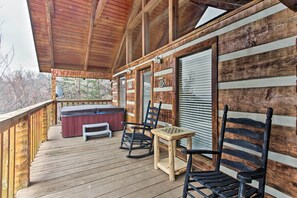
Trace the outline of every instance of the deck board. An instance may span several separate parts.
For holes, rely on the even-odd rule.
[[[77,198],[85,197],[89,198],[94,197],[132,197],[148,197],[181,197],[184,175],[178,176],[176,181],[170,183],[168,175],[160,170],[154,170],[153,161],[153,156],[140,159],[126,159],[127,151],[119,149],[121,132],[115,132],[113,138],[104,137],[92,139],[85,142],[82,137],[67,138],[63,139],[60,134],[61,130],[61,126],[53,126],[49,131],[49,141],[43,143],[38,153],[31,166],[30,187],[19,191],[16,197],[21,198],[45,197],[50,198],[66,197]]]

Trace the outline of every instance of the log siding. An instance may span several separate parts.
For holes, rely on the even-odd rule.
[[[296,107],[297,103],[296,38],[297,14],[287,8],[276,0],[258,1],[243,9],[228,14],[161,48],[123,67],[119,68],[113,76],[116,77],[125,73],[130,69],[136,70],[150,63],[157,55],[163,57],[163,64],[154,64],[153,83],[153,94],[154,106],[159,100],[163,102],[159,124],[159,128],[176,124],[176,116],[174,110],[176,103],[175,99],[178,92],[176,88],[177,78],[175,68],[177,62],[174,57],[175,54],[185,50],[190,52],[197,45],[218,36],[218,119],[220,120],[224,103],[230,106],[229,117],[244,117],[265,121],[265,108],[270,107],[274,108],[269,154],[266,192],[277,197],[291,197],[297,194],[296,176],[297,172],[297,111]],[[211,166],[211,161],[198,156],[196,165],[202,169]],[[166,87],[159,87],[159,82],[161,78],[165,79]],[[232,173],[232,169],[222,168],[228,173]],[[215,145],[218,138],[214,138]],[[128,99],[133,101],[132,97]]]

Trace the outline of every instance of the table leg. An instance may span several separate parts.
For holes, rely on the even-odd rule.
[[[158,164],[160,158],[159,143],[159,138],[156,134],[155,136],[154,139],[154,168],[157,169],[158,169],[157,163]]]
[[[168,141],[168,145],[169,161],[169,179],[170,181],[174,181],[175,179],[174,163],[174,145],[173,141]]]
[[[178,141],[174,140],[173,141],[173,147],[174,157],[176,157],[176,142]]]
[[[187,140],[187,149],[190,150],[192,149],[192,137],[188,137]],[[187,160],[188,162],[189,155],[187,155]]]

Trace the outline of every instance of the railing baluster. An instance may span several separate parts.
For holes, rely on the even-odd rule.
[[[1,132],[0,136],[1,146],[1,150],[0,155],[1,153],[0,169],[1,186],[0,194],[0,198],[2,198],[2,194],[3,184],[2,180],[3,176],[2,178],[3,174],[3,133],[5,132]]]
[[[1,132],[0,137],[1,146],[0,149],[1,149],[0,154],[1,154],[0,157],[1,157],[0,164],[0,174],[1,178],[0,176],[1,180],[1,186],[0,193],[0,197],[2,197],[2,191],[3,187],[2,180],[3,170],[2,172],[3,167],[2,169],[3,159],[3,132]]]
[[[8,144],[9,129],[3,133],[3,150],[2,154],[3,158],[2,165],[2,197],[5,198],[9,195],[7,195],[8,191],[8,163],[9,157],[8,153],[9,143]]]
[[[55,108],[56,106],[53,101],[46,101],[46,102],[32,106],[28,108],[22,109],[17,112],[14,112],[14,116],[1,115],[0,118],[1,127],[0,132],[0,176],[1,180],[0,197],[14,197],[17,191],[28,186],[30,179],[30,165],[37,153],[42,142],[47,140],[47,132],[50,125],[55,123],[56,114]]]
[[[29,130],[28,121],[29,120],[25,119],[19,122],[16,127],[16,148],[15,159],[16,157],[15,166],[15,187],[16,191],[23,188],[27,187],[29,183],[29,172],[30,156],[28,155],[29,145],[29,141],[28,136]]]
[[[8,197],[13,197],[14,193],[14,176],[15,158],[14,156],[15,152],[14,138],[15,134],[15,128],[14,126],[10,128],[9,133],[9,161],[8,159],[9,164],[8,169],[9,167],[8,188]]]
[[[13,128],[13,165],[12,180],[12,194],[14,198],[15,192],[16,194],[15,183],[15,159],[16,161],[15,157],[16,143],[16,125],[14,125]]]

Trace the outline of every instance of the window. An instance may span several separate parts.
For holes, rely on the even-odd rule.
[[[126,81],[125,77],[121,77],[119,81],[120,81],[119,91],[120,93],[119,106],[125,108],[126,98]]]
[[[208,6],[202,17],[200,19],[196,25],[195,29],[196,28],[199,27],[205,24],[215,18],[219,16],[220,16],[226,12],[228,11],[221,9]]]
[[[178,65],[179,75],[179,93],[178,104],[179,116],[178,123],[180,127],[184,127],[196,131],[196,134],[193,138],[193,148],[196,149],[202,148],[205,149],[212,149],[213,130],[212,119],[213,109],[212,86],[212,48],[204,51],[183,57],[179,59]],[[181,144],[182,146],[186,146],[186,141],[182,139]]]
[[[142,73],[142,120],[146,120],[145,119],[147,108],[147,106],[150,99],[151,101],[151,72],[150,70]]]

